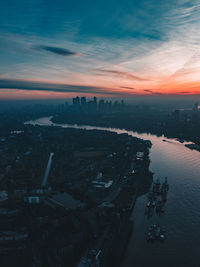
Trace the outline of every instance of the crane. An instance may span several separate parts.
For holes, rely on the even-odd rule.
[[[47,186],[46,185],[47,183],[50,170],[51,169],[52,159],[54,155],[54,154],[52,151],[49,156],[49,158],[45,172],[43,180],[41,185],[43,188]]]

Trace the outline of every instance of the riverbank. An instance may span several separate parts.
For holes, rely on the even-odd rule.
[[[124,129],[128,131],[136,131],[141,134],[146,133],[153,134],[159,137],[163,135],[167,138],[175,138],[181,142],[184,140],[188,142],[192,142],[200,146],[200,138],[199,134],[200,130],[200,125],[183,121],[176,121],[173,117],[165,115],[162,118],[156,119],[146,116],[147,117],[134,116],[134,114],[129,113],[125,114],[121,113],[114,113],[110,115],[106,114],[88,114],[84,116],[77,114],[73,114],[58,114],[52,117],[52,122],[59,124],[70,124],[87,125],[103,127],[108,127]]]

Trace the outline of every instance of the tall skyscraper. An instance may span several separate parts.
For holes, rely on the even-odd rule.
[[[82,106],[86,105],[86,97],[81,97],[81,105],[84,105]]]
[[[105,103],[103,99],[99,101],[99,109],[100,111],[104,111],[105,105]]]
[[[76,98],[73,98],[72,102],[73,100],[73,105],[79,105],[80,103],[80,98],[77,96]]]

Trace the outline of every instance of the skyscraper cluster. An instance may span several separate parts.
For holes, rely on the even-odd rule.
[[[88,111],[94,111],[105,112],[122,110],[124,107],[124,102],[122,99],[119,103],[119,101],[114,101],[114,102],[102,99],[101,99],[98,101],[97,97],[94,96],[92,100],[87,101],[86,97],[83,96],[83,97],[76,96],[76,97],[72,99],[72,106],[75,110]]]

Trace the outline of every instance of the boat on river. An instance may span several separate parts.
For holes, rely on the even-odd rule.
[[[166,230],[165,226],[162,226],[162,227],[158,224],[152,224],[148,229],[146,237],[147,242],[151,242],[158,241],[163,242],[165,240],[166,236],[165,237]]]
[[[149,216],[152,216],[155,208],[156,213],[163,213],[165,210],[164,206],[166,201],[167,201],[167,193],[169,189],[169,185],[167,179],[167,177],[166,176],[164,182],[160,183],[160,181],[158,178],[153,184],[152,191],[149,192],[147,196],[148,201],[147,201],[145,213],[146,214]]]

